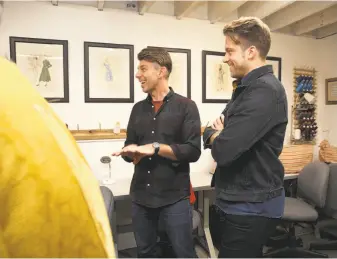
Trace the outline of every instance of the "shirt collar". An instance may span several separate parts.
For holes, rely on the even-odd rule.
[[[174,94],[174,90],[170,87],[169,86],[170,91],[168,93],[164,98],[163,101],[166,101],[170,99]],[[146,99],[148,102],[152,102],[152,97],[149,93]]]

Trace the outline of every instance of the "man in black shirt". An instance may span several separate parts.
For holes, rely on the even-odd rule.
[[[222,233],[219,252],[219,257],[240,257],[244,258],[261,257],[262,249],[270,235],[274,231],[279,218],[283,215],[285,197],[283,187],[284,169],[279,157],[282,150],[288,119],[288,108],[286,92],[283,86],[273,73],[273,67],[266,64],[266,57],[270,49],[271,39],[269,28],[259,19],[252,17],[244,17],[227,24],[224,29],[226,53],[224,62],[228,64],[232,78],[236,79],[234,83],[235,87],[231,100],[227,105],[220,118],[215,121],[211,127],[206,129],[204,133],[204,140],[205,148],[211,148],[212,155],[218,166],[214,174],[216,197],[216,204],[221,219],[218,227]]]
[[[156,251],[157,231],[158,223],[161,218],[174,251],[178,257],[196,258],[192,237],[192,210],[189,199],[190,193],[190,168],[189,163],[197,161],[201,154],[201,123],[198,109],[195,102],[174,92],[168,85],[168,79],[172,69],[172,63],[169,53],[161,48],[145,48],[138,55],[139,64],[136,78],[140,81],[143,92],[148,94],[147,98],[135,104],[132,110],[127,128],[127,136],[124,147],[121,151],[114,153],[115,156],[121,155],[128,162],[133,162],[135,166],[130,192],[132,199],[132,219],[139,257],[157,257]]]

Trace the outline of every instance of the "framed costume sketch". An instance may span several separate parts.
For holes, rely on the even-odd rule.
[[[9,37],[10,45],[10,59],[17,64],[18,67],[42,96],[49,102],[58,103],[69,103],[69,82],[68,59],[68,41],[63,40],[32,38],[16,37]]]
[[[191,49],[174,48],[160,47],[165,49],[170,54],[172,62],[172,69],[171,73],[169,77],[169,86],[177,93],[188,98],[191,98]],[[160,48],[155,46],[147,46],[150,48]]]
[[[108,43],[88,42],[84,42],[84,81],[85,103],[134,103],[134,46],[132,45]]]
[[[202,52],[202,103],[228,103],[230,100],[233,92],[233,88],[232,83],[234,79],[231,77],[228,65],[224,63],[225,52],[208,51],[204,50]]]
[[[275,76],[281,81],[282,62],[282,59],[279,57],[267,56],[266,61],[266,63],[272,65],[273,67],[273,71]]]

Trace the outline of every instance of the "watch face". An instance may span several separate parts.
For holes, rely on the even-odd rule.
[[[159,146],[159,143],[155,142],[156,143],[153,143],[154,148],[159,148],[160,144]]]

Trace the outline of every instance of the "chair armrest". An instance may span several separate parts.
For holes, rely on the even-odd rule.
[[[310,242],[309,246],[309,250],[337,250],[337,240],[319,240],[311,242]]]

